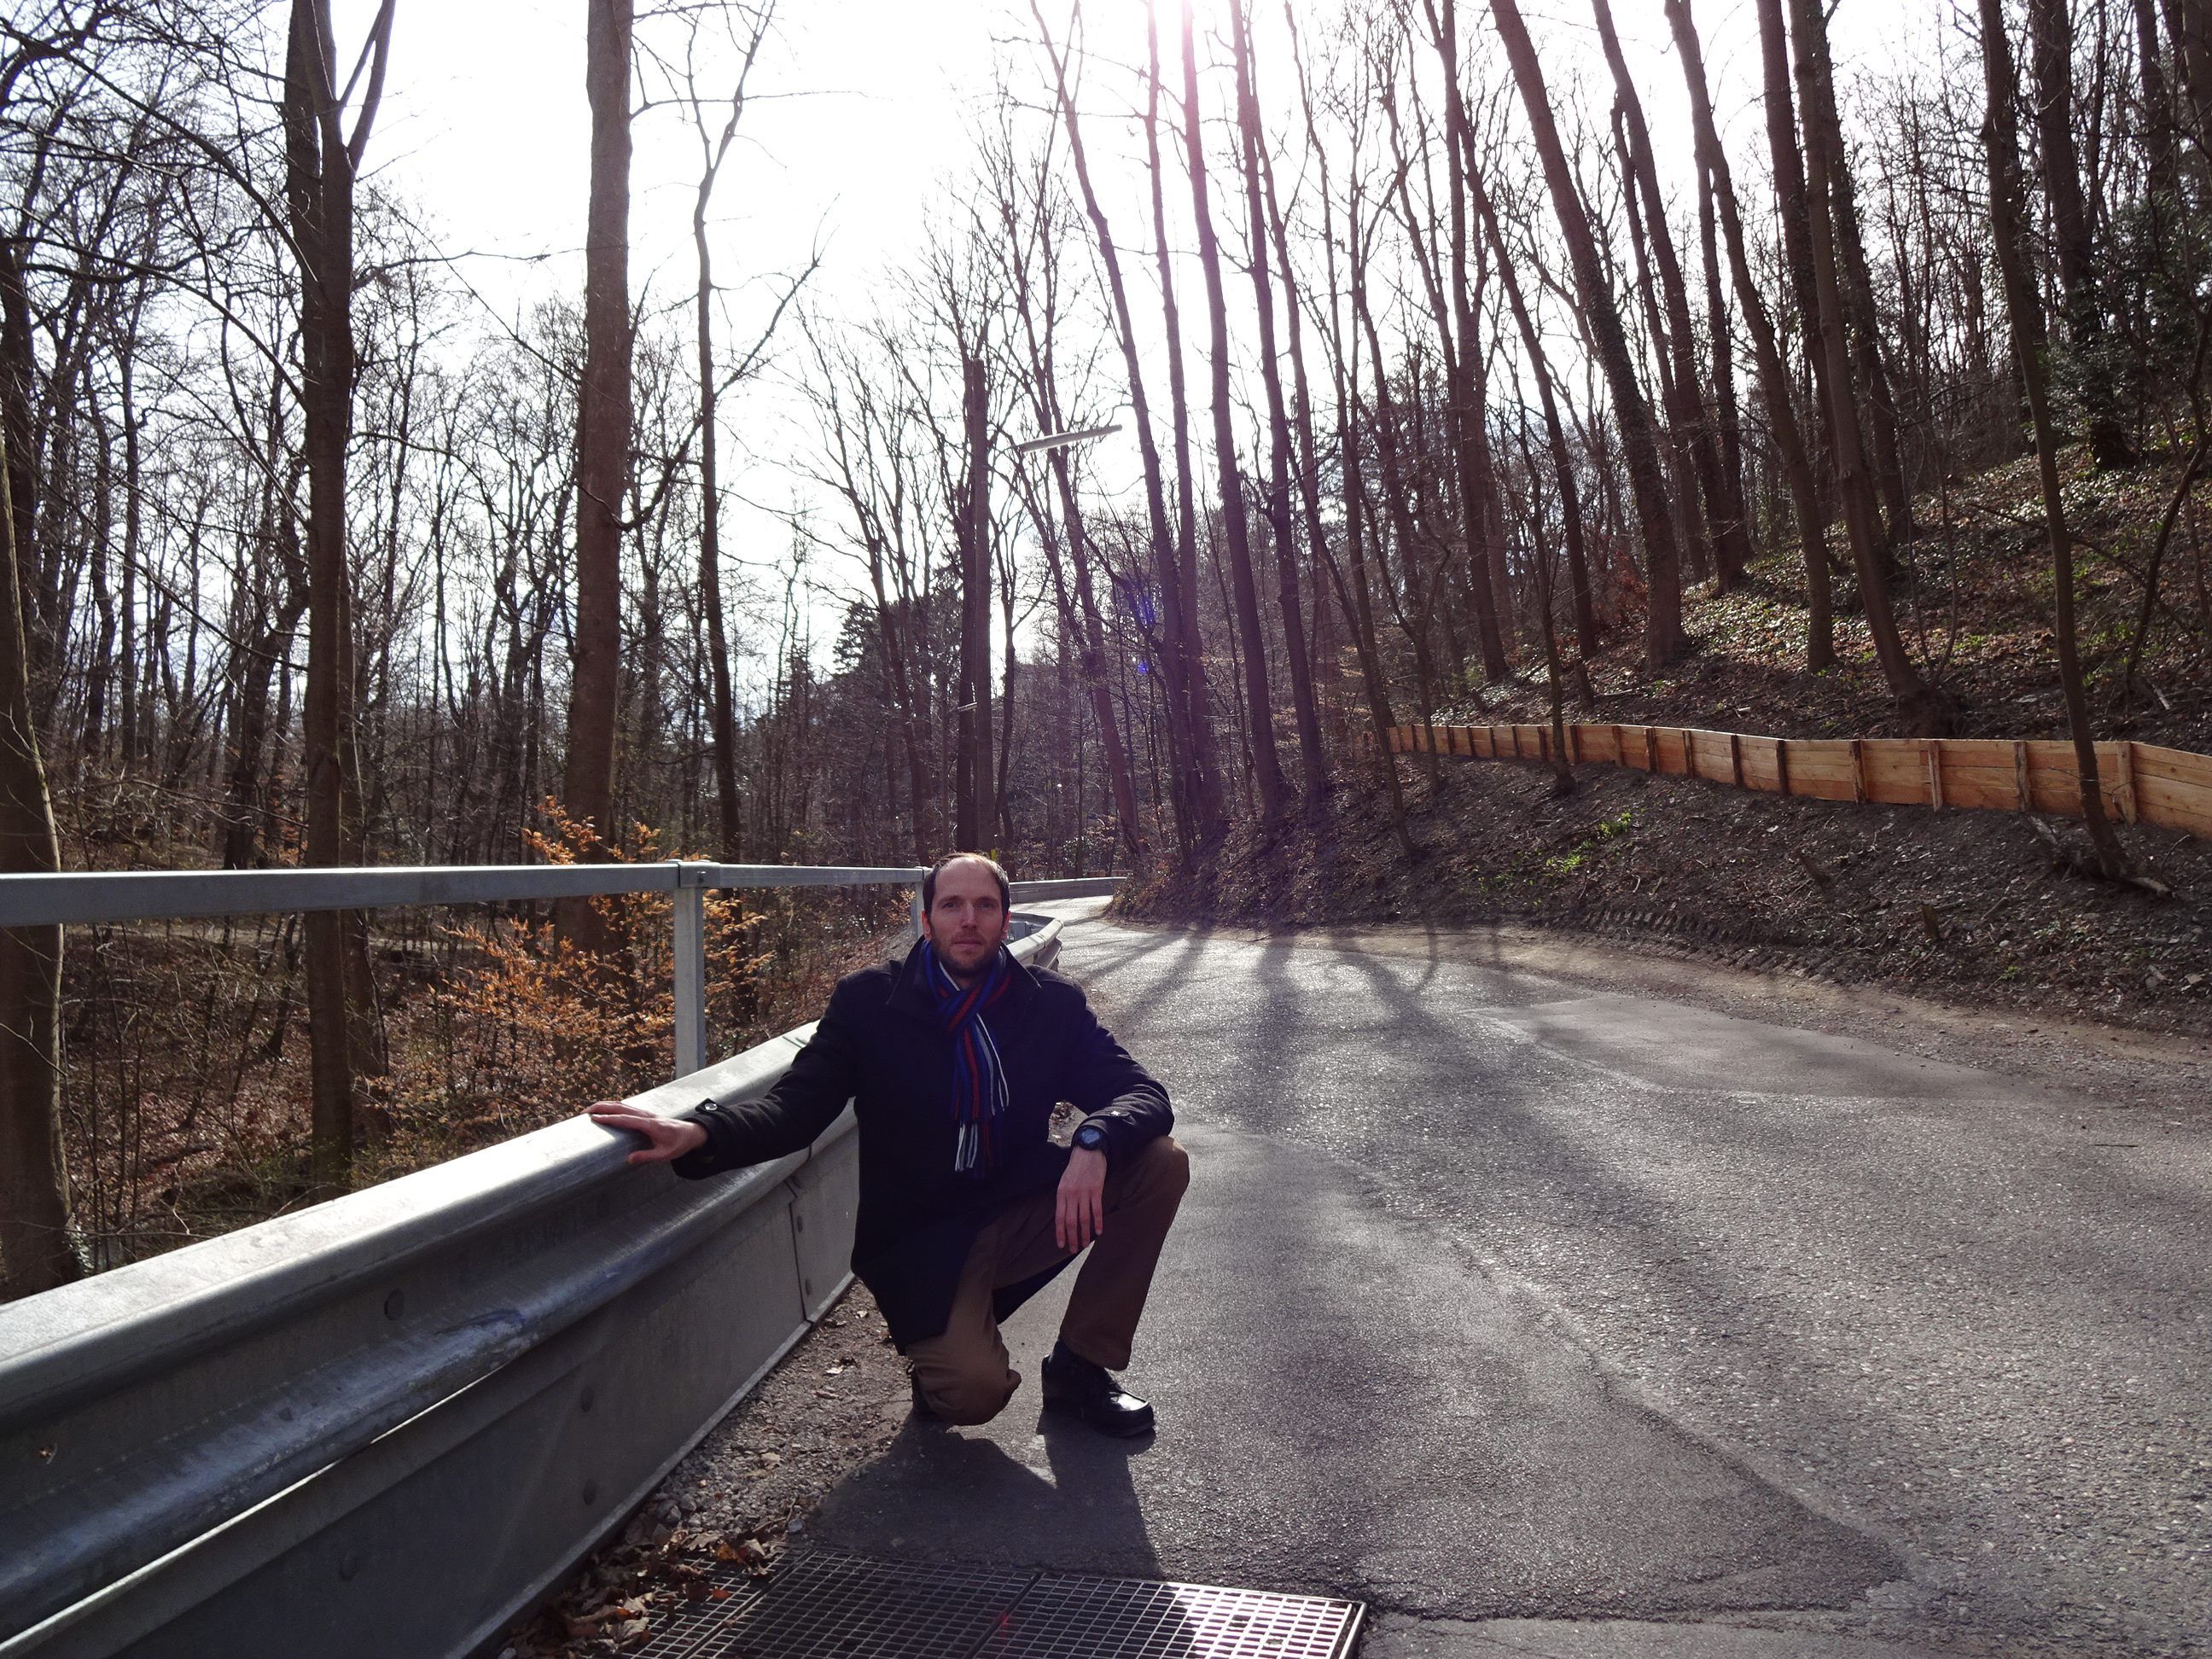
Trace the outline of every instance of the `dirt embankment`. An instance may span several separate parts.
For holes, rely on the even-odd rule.
[[[1579,768],[1577,791],[1561,798],[1543,766],[1475,760],[1400,757],[1415,855],[1402,851],[1370,761],[1321,816],[1237,833],[1201,868],[1134,883],[1117,903],[1133,920],[1287,928],[1398,920],[1442,924],[1511,921],[1595,934],[1619,943],[1850,983],[1878,982],[1953,1001],[2016,1006],[2169,1032],[2212,1032],[2212,843],[2141,827],[2119,831],[2140,866],[2173,890],[2171,898],[2085,878],[2069,869],[2064,854],[2081,845],[2079,826],[2009,814],[1815,803],[1598,764]]]

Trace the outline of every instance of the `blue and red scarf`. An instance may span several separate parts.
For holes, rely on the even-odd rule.
[[[962,986],[951,975],[927,940],[922,942],[924,981],[934,998],[939,1025],[951,1040],[953,1051],[951,1113],[956,1132],[954,1169],[963,1174],[986,1175],[996,1167],[998,1127],[1008,1104],[1007,1089],[995,1042],[982,1014],[1003,998],[1011,988],[1010,960],[1003,947],[996,953],[987,971],[972,984]]]

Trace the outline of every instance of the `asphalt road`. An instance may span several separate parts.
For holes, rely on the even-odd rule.
[[[1160,1411],[1158,1439],[1133,1449],[1039,1417],[1032,1379],[1056,1324],[1057,1297],[1040,1298],[1006,1333],[1029,1385],[997,1423],[969,1431],[908,1425],[884,1458],[833,1494],[812,1528],[817,1543],[895,1557],[1017,1564],[1358,1596],[1373,1607],[1370,1659],[1504,1655],[2212,1654],[2211,1121],[2197,1085],[2137,1078],[2128,1105],[2100,1104],[2038,1079],[1945,1064],[1880,1044],[1504,967],[1452,939],[1271,940],[1127,930],[1089,919],[1071,926],[1062,963],[1174,1096],[1194,1177],[1127,1380]]]

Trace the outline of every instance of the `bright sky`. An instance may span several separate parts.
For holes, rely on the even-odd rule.
[[[988,103],[993,71],[1031,32],[1026,0],[785,0],[778,38],[753,78],[754,103],[716,195],[714,232],[718,281],[731,289],[799,268],[819,238],[829,257],[811,290],[822,307],[860,311],[872,303],[880,274],[913,250],[945,189],[969,166],[972,121]],[[587,166],[582,0],[399,0],[392,64],[370,164],[420,209],[444,249],[472,253],[462,272],[505,315],[542,292],[578,292]],[[689,217],[698,163],[697,142],[680,112],[665,110],[639,120],[633,172],[631,285],[664,305],[687,304],[693,280]],[[1717,103],[1741,173],[1764,172],[1756,27],[1751,0],[1696,0]],[[1832,27],[1843,82],[1929,54],[1956,0],[1838,0]],[[1687,111],[1658,0],[1613,0],[1618,23],[1644,87],[1658,145],[1686,155]],[[768,391],[731,410],[724,442],[741,489],[761,499],[788,501],[792,487],[772,459],[791,442],[789,398]],[[1585,98],[1601,112],[1610,94],[1583,0],[1523,0],[1557,88],[1589,76]],[[1093,42],[1139,61],[1144,11],[1139,0],[1089,0]],[[758,517],[732,539],[735,556],[768,562],[781,553],[782,532]],[[1127,433],[1098,447],[1091,458],[1104,476],[1135,470],[1135,446]],[[352,52],[372,0],[339,0],[340,53]],[[1461,0],[1463,34],[1488,39],[1481,0]],[[1127,152],[1101,129],[1093,131],[1096,168]],[[1161,0],[1164,50],[1174,52],[1175,0]],[[1334,0],[1293,0],[1316,28]],[[1117,222],[1134,241],[1145,233],[1135,200]],[[1287,64],[1263,60],[1261,71],[1287,94]],[[1198,0],[1201,31],[1218,11],[1220,0]],[[1045,94],[1024,66],[1016,84],[1033,98]],[[1061,24],[1068,0],[1048,0],[1047,16]],[[1278,0],[1261,0],[1263,27],[1279,14]],[[668,22],[640,26],[673,44]]]

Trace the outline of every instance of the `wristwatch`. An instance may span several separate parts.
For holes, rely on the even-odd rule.
[[[1094,1123],[1085,1122],[1076,1129],[1072,1138],[1073,1145],[1078,1148],[1104,1152],[1107,1146],[1107,1135],[1103,1127]]]

